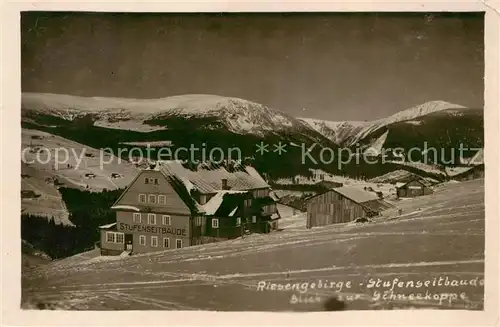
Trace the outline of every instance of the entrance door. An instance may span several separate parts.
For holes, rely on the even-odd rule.
[[[125,234],[125,249],[128,251],[132,251],[133,243],[133,234]]]

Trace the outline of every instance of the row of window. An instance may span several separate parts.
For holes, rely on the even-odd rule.
[[[123,244],[124,242],[124,234],[119,232],[106,232],[106,241],[109,243],[114,243]]]
[[[212,228],[219,228],[219,219],[215,218],[214,220],[213,218],[211,222]],[[236,226],[240,226],[241,224],[241,219],[242,218],[238,217],[236,219]],[[256,223],[257,222],[257,218],[256,216],[252,216],[252,223]]]
[[[146,185],[147,184],[153,184],[157,185],[159,184],[158,182],[158,178],[155,178],[145,177],[144,181]]]
[[[261,198],[269,196],[270,190],[268,189],[260,189],[258,190],[254,190],[253,192],[253,196],[256,198]]]
[[[158,247],[158,236],[151,236],[151,238],[150,243],[151,247]],[[144,235],[140,235],[139,238],[139,244],[143,246],[146,246],[146,236]],[[163,247],[166,248],[170,248],[170,238],[163,238]],[[182,248],[183,244],[183,243],[182,239],[176,239],[175,245],[175,249]]]
[[[109,243],[113,243],[124,244],[124,233],[118,232],[106,232],[106,241]],[[154,247],[158,247],[158,236],[151,236],[150,246]],[[146,246],[146,236],[144,235],[140,235],[139,238],[139,244],[143,246]],[[163,247],[166,248],[170,248],[170,238],[163,238]],[[176,239],[175,247],[178,248],[182,248],[182,239]]]
[[[147,194],[139,194],[138,197],[138,202],[141,203],[160,204],[166,204],[166,197],[165,195]]]
[[[156,214],[152,213],[148,213],[147,216],[147,223],[149,224],[156,225]],[[162,215],[162,225],[171,225],[171,216],[169,215]],[[133,216],[133,222],[136,223],[142,223],[142,217],[141,213],[134,213]]]

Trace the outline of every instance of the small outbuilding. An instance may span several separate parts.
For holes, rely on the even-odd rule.
[[[452,179],[459,181],[465,181],[474,179],[483,178],[485,177],[484,164],[481,164],[474,166],[469,169],[462,172],[452,177]]]
[[[398,198],[405,198],[421,196],[426,195],[433,193],[430,183],[426,180],[422,178],[415,178],[411,180],[396,188]]]

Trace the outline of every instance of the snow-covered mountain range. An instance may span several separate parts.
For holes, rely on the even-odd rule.
[[[386,118],[379,119],[374,121],[365,122],[353,121],[347,121],[335,122],[315,119],[301,118],[300,119],[331,140],[340,145],[350,146],[363,139],[373,132],[381,128],[397,122],[409,121],[408,123],[419,124],[413,120],[419,117],[425,116],[436,112],[445,111],[452,109],[466,109],[463,106],[443,101],[431,101],[399,112]],[[452,110],[449,114],[453,114]]]
[[[145,133],[158,131],[153,141],[175,140],[176,143],[184,141],[196,141],[200,138],[209,139],[212,134],[212,143],[217,144],[238,137],[237,143],[256,142],[255,138],[267,138],[271,142],[281,141],[310,144],[317,143],[329,147],[359,147],[377,157],[385,147],[401,147],[405,149],[424,142],[443,148],[455,147],[460,143],[481,147],[483,138],[482,111],[443,101],[431,101],[402,111],[388,117],[372,121],[344,121],[336,122],[305,118],[296,118],[258,103],[242,99],[215,95],[193,94],[175,96],[157,99],[126,99],[122,98],[84,97],[56,94],[22,93],[22,118],[24,123],[32,124],[27,128],[51,128],[50,132],[70,126],[61,134],[69,138],[75,131],[81,131],[78,141],[85,142],[88,138],[88,133],[95,134],[94,140],[101,140],[111,135],[95,128],[91,131],[82,129],[91,126]],[[124,139],[120,136],[114,140],[120,143],[146,140],[141,137],[132,135],[134,139]],[[102,146],[102,142],[92,142],[96,146]],[[198,131],[203,134],[194,134],[193,131]]]
[[[196,119],[211,118],[222,124],[230,131],[239,134],[247,134],[262,135],[279,131],[308,128],[307,124],[295,118],[257,103],[237,98],[225,97],[215,95],[193,94],[175,96],[158,99],[134,99],[94,97],[90,98],[67,95],[31,93],[22,93],[22,107],[25,120],[32,113],[48,115],[71,121],[78,117],[91,116],[93,121],[93,125],[102,127],[147,132],[169,128],[168,118]],[[218,125],[205,124],[203,128],[210,129],[217,128]]]

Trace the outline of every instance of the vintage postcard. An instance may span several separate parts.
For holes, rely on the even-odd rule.
[[[21,316],[58,312],[70,321],[73,311],[87,311],[99,318],[122,311],[141,326],[150,314],[180,317],[231,312],[233,324],[243,323],[237,313],[288,313],[292,323],[304,319],[304,313],[355,314],[364,326],[372,324],[359,316],[395,312],[416,316],[415,309],[424,312],[444,324],[480,323],[498,302],[498,275],[486,273],[489,260],[498,267],[498,252],[486,252],[486,230],[498,245],[498,62],[498,37],[495,8],[486,5],[446,11],[431,7],[427,10],[315,10],[195,10],[126,10],[124,5],[101,10],[53,5],[46,7],[23,6],[18,12],[18,54],[20,91],[12,100],[19,108],[14,124],[21,157],[14,156],[17,168],[9,173],[18,207],[2,224],[17,224],[16,246],[19,299],[10,298]],[[487,31],[497,36],[497,41],[489,49]],[[490,66],[491,85],[484,78]],[[476,320],[457,319],[461,313]]]

